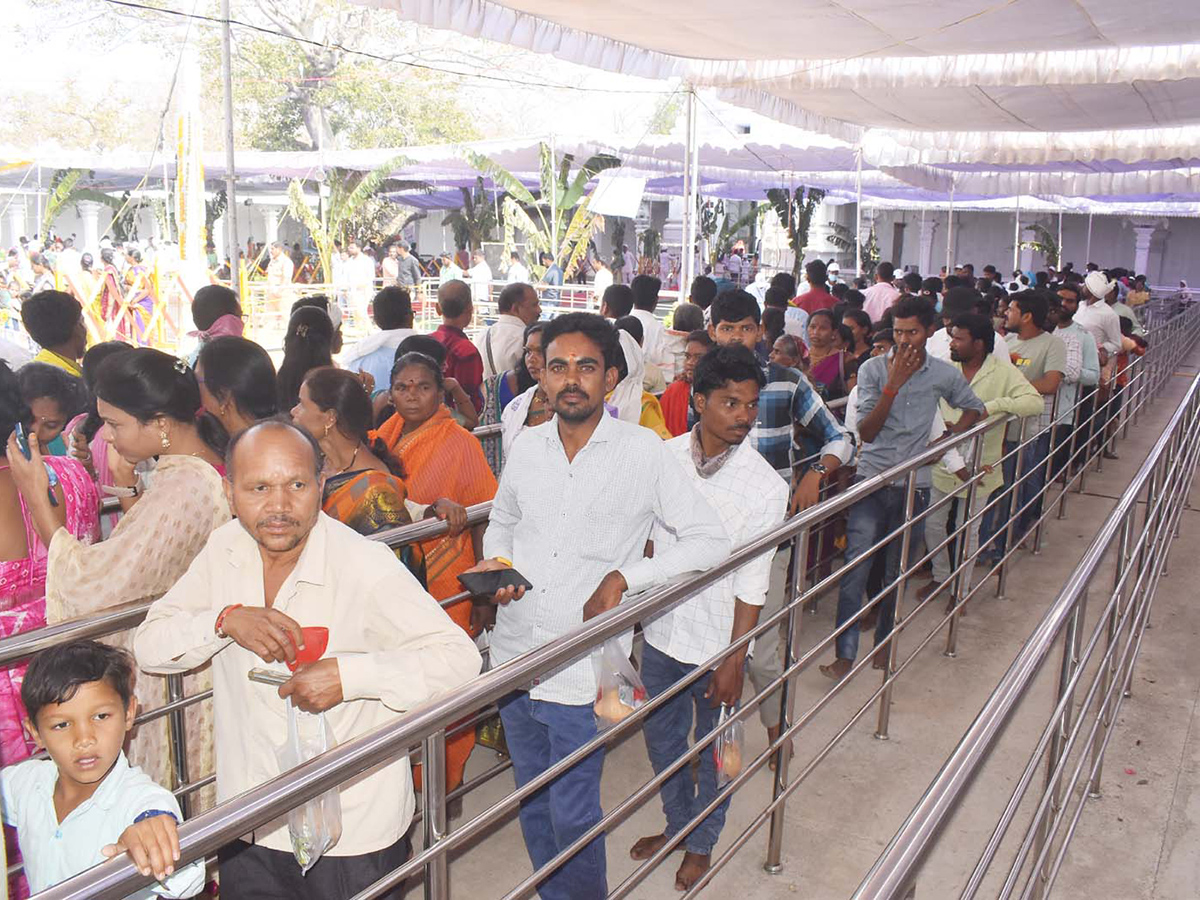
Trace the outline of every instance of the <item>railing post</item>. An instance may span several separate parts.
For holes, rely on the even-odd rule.
[[[1093,775],[1088,788],[1088,796],[1093,799],[1101,798],[1102,749],[1107,731],[1112,728],[1114,703],[1108,696],[1117,670],[1117,652],[1112,649],[1118,639],[1118,624],[1124,614],[1126,606],[1126,597],[1132,597],[1131,586],[1133,579],[1125,577],[1131,561],[1131,546],[1134,517],[1131,512],[1123,521],[1114,573],[1114,593],[1118,596],[1112,605],[1107,619],[1105,652],[1113,651],[1102,675],[1101,693],[1102,703],[1100,714],[1104,730],[1096,736],[1093,746],[1092,766]]]
[[[804,527],[792,542],[793,561],[791,578],[786,599],[788,610],[783,663],[784,672],[790,670],[799,659],[799,644],[803,621],[802,609],[797,606],[804,589],[806,564],[810,539],[810,528]],[[777,874],[782,871],[782,845],[785,822],[785,802],[780,802],[771,815],[767,857],[763,867],[768,874]],[[794,720],[797,693],[793,686],[796,675],[785,677],[780,687],[780,736],[787,734]],[[782,740],[776,756],[772,799],[777,800],[788,785],[791,738]]]
[[[186,707],[168,712],[167,719],[170,741],[171,762],[174,775],[175,789],[183,787],[190,783],[188,764],[186,725]],[[166,675],[168,702],[175,702],[184,699],[183,675],[179,674]],[[192,805],[192,794],[188,793],[179,797],[180,808],[185,819],[189,818]]]
[[[1047,758],[1046,788],[1051,794],[1051,801],[1039,823],[1032,856],[1035,860],[1042,855],[1042,851],[1049,837],[1049,823],[1058,813],[1062,806],[1061,779],[1054,776],[1070,733],[1073,712],[1073,691],[1069,686],[1078,665],[1082,639],[1082,626],[1089,592],[1085,589],[1072,610],[1063,633],[1063,651],[1059,680],[1054,699],[1055,706],[1063,704],[1058,723],[1052,736]],[[1042,900],[1051,862],[1048,855],[1039,870],[1031,876],[1038,880],[1032,895],[1033,900]]]
[[[954,568],[956,572],[950,600],[956,607],[964,593],[969,593],[973,585],[967,579],[964,587],[964,563],[971,554],[977,556],[979,551],[978,540],[973,551],[970,546],[971,519],[974,512],[975,499],[978,487],[983,445],[986,435],[981,435],[975,442],[972,455],[971,474],[972,479],[967,491],[965,513],[960,516],[963,527],[962,534],[956,544],[955,563]],[[956,658],[957,635],[961,611],[955,608],[948,627],[947,642],[943,655],[950,658]]]
[[[893,686],[888,681],[895,669],[897,657],[898,636],[903,620],[903,602],[908,575],[916,487],[917,469],[907,475],[904,505],[904,528],[901,539],[899,578],[895,589],[893,624],[886,654],[886,661],[883,671],[884,688],[879,700],[878,722],[875,738],[881,740],[889,740],[890,705]]]
[[[422,797],[424,842],[427,850],[444,838],[447,832],[446,773],[445,762],[445,729],[440,729],[423,741],[422,781]],[[449,900],[448,858],[442,853],[432,857],[424,866],[424,900]]]
[[[1020,422],[1017,454],[1015,462],[1015,473],[1012,486],[1006,501],[1007,513],[1007,520],[1004,526],[1005,541],[999,569],[996,593],[997,598],[1003,598],[1006,589],[1008,569],[1007,558],[1012,552],[1015,520],[1015,509],[1019,508],[1019,491],[1025,447],[1027,419],[1022,418]]]

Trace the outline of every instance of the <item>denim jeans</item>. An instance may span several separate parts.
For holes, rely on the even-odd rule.
[[[695,721],[694,737],[698,741],[715,729],[721,710],[704,697],[711,680],[710,672],[694,682],[645,719],[643,731],[652,768],[657,775],[686,752],[689,746],[688,733]],[[670,838],[682,831],[690,820],[713,800],[717,792],[717,773],[711,745],[699,755],[699,769],[694,782],[690,764],[683,767],[661,785],[660,791],[666,822],[664,833]],[[643,654],[641,675],[650,697],[656,697],[695,669],[695,665],[680,662],[646,643]],[[696,826],[685,839],[686,851],[707,856],[716,844],[724,824],[729,802],[728,798]]]
[[[845,557],[847,566],[864,556],[873,545],[904,522],[906,489],[903,485],[885,487],[862,499],[850,507],[847,525],[847,547]],[[836,625],[838,629],[862,609],[865,588],[872,561],[865,561],[848,569],[840,578]],[[899,575],[903,535],[898,535],[878,552],[885,554],[884,584],[891,584]],[[894,589],[881,601],[875,635],[875,644],[885,639],[893,628],[896,596]],[[857,655],[859,630],[856,623],[836,638],[836,654],[839,659],[854,660]],[[929,488],[917,488],[914,500],[913,517],[929,507]],[[912,542],[920,536],[914,531]]]
[[[1005,456],[1002,463],[1004,485],[990,496],[988,501],[1000,495],[1001,500],[984,515],[980,540],[985,546],[991,541],[991,551],[997,558],[1007,551],[1007,522],[1012,514],[1026,506],[1045,487],[1046,461],[1050,447],[1050,435],[1047,431],[1025,446],[1021,461],[1021,474],[1033,473],[1020,484],[1014,506],[1013,486],[1017,480],[1017,441],[1005,441],[1003,449]],[[1019,543],[1040,516],[1044,498],[1039,497],[1037,502],[1021,513],[1013,528],[1014,539]]]
[[[604,753],[602,747],[521,803],[519,818],[527,850],[535,869],[540,868],[601,819],[600,784]],[[592,705],[574,706],[530,699],[528,692],[516,692],[500,700],[499,709],[518,788],[525,784],[592,738],[597,733]],[[543,900],[602,900],[607,894],[605,847],[604,835],[596,837],[540,884],[539,894]]]

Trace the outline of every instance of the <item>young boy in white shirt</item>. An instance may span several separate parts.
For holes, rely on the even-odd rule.
[[[136,717],[133,661],[127,652],[92,641],[78,641],[47,650],[32,659],[20,690],[27,714],[24,724],[31,737],[48,752],[50,759],[32,759],[0,769],[0,794],[4,823],[16,828],[30,890],[35,894],[125,851],[143,875],[159,881],[130,897],[192,897],[202,889],[206,874],[202,860],[175,871],[179,855],[177,824],[182,816],[174,795],[127,762],[122,747]]]

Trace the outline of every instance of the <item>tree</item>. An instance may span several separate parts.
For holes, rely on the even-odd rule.
[[[43,239],[49,236],[54,222],[66,206],[81,199],[78,195],[81,189],[79,185],[88,172],[82,169],[57,169],[51,174],[49,191],[43,211],[42,220],[39,224],[38,238]]]
[[[327,281],[332,280],[332,257],[335,242],[344,242],[349,237],[358,237],[353,230],[354,219],[385,185],[397,189],[412,187],[412,183],[389,182],[390,174],[407,163],[405,157],[397,156],[371,171],[359,171],[334,168],[326,170],[325,183],[329,189],[329,196],[322,200],[322,215],[318,216],[304,199],[302,179],[293,179],[289,186],[289,213],[307,228],[317,249],[322,277]]]
[[[1021,249],[1028,249],[1041,254],[1044,258],[1046,265],[1057,267],[1059,262],[1060,249],[1055,235],[1051,233],[1049,228],[1039,223],[1035,223],[1027,226],[1034,234],[1034,239],[1029,241],[1021,241],[1019,245]]]
[[[794,256],[792,273],[798,279],[802,268],[804,253],[806,248],[814,212],[825,196],[825,190],[801,186],[792,191],[780,188],[767,190],[767,198],[785,231]]]
[[[622,165],[618,158],[605,154],[589,157],[573,175],[574,154],[565,154],[556,159],[549,146],[543,142],[540,146],[540,188],[537,196],[516,176],[490,158],[469,150],[464,151],[464,156],[471,165],[508,192],[503,201],[504,251],[506,255],[515,248],[515,230],[521,231],[526,239],[526,246],[535,253],[548,252],[562,269],[568,279],[584,257],[592,235],[603,227],[603,217],[588,211],[587,183],[598,173]],[[531,269],[539,276],[543,268],[535,263]]]
[[[464,202],[461,208],[447,213],[442,222],[443,227],[449,227],[453,230],[456,247],[460,250],[474,251],[480,248],[484,242],[494,240],[494,230],[497,224],[495,204],[488,198],[483,179],[480,175],[473,188],[459,187]]]

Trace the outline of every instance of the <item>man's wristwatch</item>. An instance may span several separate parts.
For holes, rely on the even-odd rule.
[[[810,471],[816,472],[823,477],[827,475],[829,470],[827,466],[820,462],[815,462],[810,465]]]

